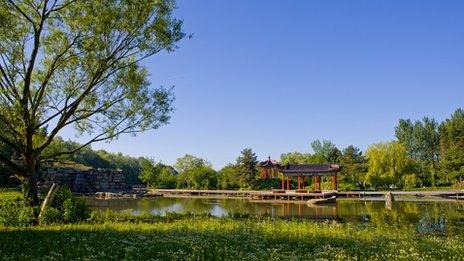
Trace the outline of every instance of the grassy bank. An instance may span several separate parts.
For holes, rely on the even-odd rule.
[[[317,259],[336,259],[340,260],[361,259],[421,260],[426,259],[464,259],[463,235],[443,237],[429,236],[417,236],[413,228],[396,229],[392,228],[363,227],[351,224],[325,223],[317,223],[306,220],[285,220],[238,218],[191,217],[172,219],[157,219],[152,222],[108,222],[97,224],[54,225],[22,228],[1,228],[0,237],[0,256],[4,259],[73,259],[77,258],[90,259],[129,259],[133,260],[150,259],[175,260],[222,260]]]
[[[117,259],[136,260],[154,259],[167,260],[312,260],[320,259],[337,260],[414,260],[449,259],[464,260],[464,235],[459,233],[438,236],[434,235],[419,235],[413,226],[393,226],[385,225],[326,222],[317,222],[301,219],[282,219],[263,216],[257,217],[240,214],[233,214],[228,217],[216,218],[205,215],[183,215],[171,213],[164,217],[146,215],[134,216],[126,212],[95,212],[82,224],[60,224],[17,227],[16,216],[20,216],[20,193],[13,191],[3,191],[0,195],[0,214],[0,260],[29,260],[33,259],[70,260],[79,258],[86,260],[113,260]],[[9,222],[14,225],[2,227],[1,222]],[[2,211],[12,207],[19,211]]]

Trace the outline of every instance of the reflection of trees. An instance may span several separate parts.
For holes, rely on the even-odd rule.
[[[454,227],[450,230],[455,230],[459,224],[463,217],[464,211],[464,203],[451,202],[447,203],[441,202],[393,202],[393,206],[391,210],[385,209],[384,202],[346,201],[338,201],[338,212],[340,216],[347,220],[351,220],[355,217],[368,221],[376,226],[384,226],[386,225],[401,228],[409,226],[413,226],[417,229],[423,231],[434,231],[438,233],[443,233],[444,223],[448,227]]]
[[[272,216],[294,216],[306,218],[327,219],[340,218],[346,221],[357,222],[369,221],[376,226],[383,226],[387,225],[397,227],[414,226],[418,231],[422,228],[441,227],[445,224],[449,231],[463,231],[462,224],[464,220],[464,202],[412,202],[394,201],[391,210],[385,209],[385,202],[381,201],[339,200],[336,206],[308,206],[304,204],[296,204],[291,202],[279,203],[263,203],[251,202],[247,199],[229,199],[181,198],[165,198],[161,197],[152,199],[122,199],[106,200],[88,199],[89,204],[95,209],[131,210],[135,213],[143,213],[162,214],[167,211],[199,213],[211,213],[215,215],[220,215],[230,213],[247,213],[255,215],[261,215],[268,214]]]
[[[272,208],[269,208],[269,204],[252,203],[247,199],[223,199],[222,198],[221,203],[224,209],[229,213],[245,213],[254,214],[258,215],[272,212]]]
[[[136,210],[147,213],[158,214],[162,214],[166,212],[177,212],[184,213],[188,212],[195,213],[199,213],[210,212],[214,205],[206,204],[205,199],[197,198],[170,198],[160,197],[153,199],[139,199],[136,205],[133,206]]]

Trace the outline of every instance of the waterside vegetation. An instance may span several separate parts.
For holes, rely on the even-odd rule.
[[[317,259],[326,260],[425,260],[464,259],[464,247],[461,243],[464,238],[462,234],[445,236],[429,235],[420,235],[411,227],[380,227],[356,225],[349,223],[326,222],[320,223],[308,220],[261,218],[234,216],[215,218],[203,215],[169,216],[146,220],[133,218],[130,222],[126,219],[123,223],[116,221],[103,221],[99,223],[87,223],[64,225],[46,225],[31,227],[14,227],[2,228],[0,240],[1,246],[0,255],[12,259],[34,259],[38,258],[55,259],[120,259],[135,260],[149,257],[154,259],[171,260],[278,260],[284,259],[313,260]],[[74,247],[68,247],[71,241]],[[58,251],[65,248],[68,251]]]

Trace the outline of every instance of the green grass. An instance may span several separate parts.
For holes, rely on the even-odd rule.
[[[0,228],[0,258],[15,260],[46,259],[65,260],[80,258],[86,260],[102,260],[117,259],[140,260],[150,259],[175,260],[312,260],[318,259],[343,260],[367,259],[372,260],[397,260],[464,259],[463,235],[459,235],[444,237],[416,235],[412,228],[397,229],[389,228],[363,227],[351,224],[327,223],[318,223],[306,220],[283,220],[247,218],[236,218],[189,217],[173,219],[157,219],[152,222],[125,222],[93,224],[56,225],[19,228]]]
[[[412,226],[397,227],[386,225],[379,226],[348,223],[321,222],[299,219],[273,219],[269,217],[253,217],[238,214],[225,218],[216,218],[205,215],[188,215],[170,214],[165,217],[143,215],[135,217],[125,212],[106,212],[99,214],[94,213],[93,218],[86,223],[80,224],[64,224],[21,227],[0,227],[0,260],[72,260],[76,259],[89,260],[257,260],[447,260],[451,259],[464,260],[464,234],[454,233],[446,236],[418,235]],[[8,202],[20,196],[19,192],[7,191],[0,193],[0,202]]]
[[[12,190],[7,190],[3,191],[0,191],[0,201],[8,201],[13,200],[18,198],[22,198],[22,194],[18,191]]]

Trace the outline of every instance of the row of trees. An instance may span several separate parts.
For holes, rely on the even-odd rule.
[[[162,188],[181,188],[204,189],[225,189],[252,188],[256,186],[258,182],[258,163],[257,156],[248,148],[243,150],[234,164],[229,164],[219,171],[214,170],[210,162],[205,160],[188,154],[176,160],[176,162],[172,167],[160,163],[156,163],[152,160],[145,159],[142,165],[140,179],[151,187]]]
[[[425,187],[462,186],[464,177],[464,113],[463,109],[457,109],[450,117],[441,123],[431,118],[426,117],[421,120],[413,121],[409,119],[401,119],[395,129],[395,140],[370,145],[364,153],[360,148],[351,145],[341,150],[332,141],[322,140],[316,140],[311,143],[312,153],[306,152],[291,152],[282,154],[280,160],[282,164],[338,163],[343,167],[339,175],[340,189],[351,190],[382,189],[395,189]],[[258,177],[258,162],[256,156],[251,149],[244,149],[234,164],[230,164],[216,172],[208,161],[189,155],[179,158],[173,168],[150,160],[142,170],[141,180],[153,187],[186,188],[206,189],[217,188],[225,189],[275,187],[279,186],[279,180],[261,181]]]
[[[396,140],[371,145],[365,152],[352,145],[339,149],[332,141],[318,140],[311,142],[313,153],[291,152],[282,154],[280,160],[282,164],[329,163],[338,163],[343,167],[339,175],[340,189],[349,190],[381,189],[450,186],[462,186],[464,175],[464,110],[458,109],[447,119],[441,123],[426,117],[420,120],[401,119],[395,129]],[[76,163],[96,168],[108,168],[121,169],[125,174],[128,185],[144,183],[151,187],[162,188],[225,189],[252,188],[256,189],[280,186],[279,180],[260,180],[257,156],[248,148],[243,150],[234,163],[230,163],[219,171],[214,170],[209,161],[188,154],[180,158],[171,166],[143,157],[136,158],[117,153],[112,153],[102,150],[94,150],[90,147],[86,147],[73,154],[63,154],[57,159],[59,166],[71,167]],[[72,141],[66,141],[58,137],[44,150],[44,155],[51,155],[64,149],[71,151],[83,145]],[[14,179],[8,178],[7,169],[0,169],[1,174],[0,185],[14,182]],[[7,148],[0,148],[3,155],[13,155]],[[50,167],[44,164],[43,168]]]

